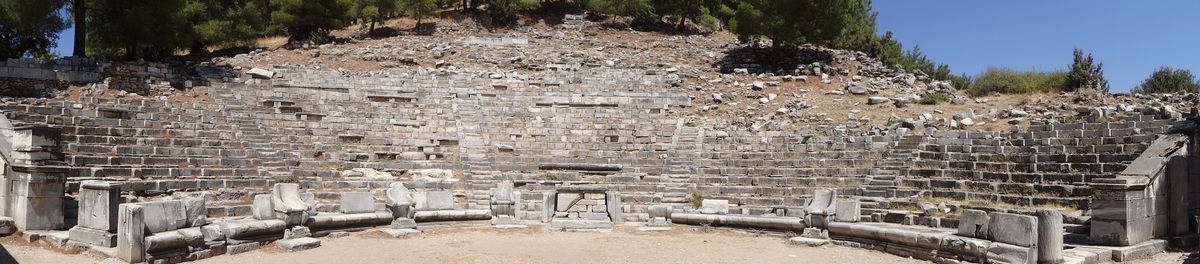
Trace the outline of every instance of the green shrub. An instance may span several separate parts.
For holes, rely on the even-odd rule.
[[[1131,90],[1132,92],[1139,93],[1172,93],[1181,91],[1194,92],[1200,91],[1200,83],[1190,71],[1185,69],[1174,69],[1167,67],[1160,67],[1148,78],[1140,85]]]
[[[944,93],[935,93],[926,95],[916,102],[923,105],[935,105],[944,102],[948,101],[948,95]]]
[[[976,77],[970,87],[967,91],[972,95],[976,96],[994,93],[1013,94],[1043,92],[1055,92],[1069,90],[1068,75],[1066,71],[1020,71],[1004,68],[997,68],[993,67],[988,69],[983,73]]]

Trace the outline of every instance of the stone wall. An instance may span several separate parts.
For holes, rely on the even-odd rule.
[[[335,71],[276,68],[280,78],[224,83],[206,87],[215,104],[144,99],[3,99],[0,108],[13,122],[55,125],[62,129],[72,191],[82,179],[125,180],[123,190],[148,195],[206,190],[217,191],[208,210],[215,216],[249,214],[248,199],[276,181],[296,179],[324,200],[334,200],[344,190],[382,191],[391,180],[353,176],[347,170],[364,167],[392,174],[421,190],[451,190],[474,207],[486,207],[487,190],[501,181],[514,181],[525,196],[523,210],[538,212],[541,192],[552,190],[557,183],[598,183],[615,185],[630,212],[642,212],[647,204],[676,204],[685,207],[698,198],[729,200],[735,212],[759,214],[800,207],[815,188],[835,188],[842,194],[892,198],[924,193],[931,197],[1004,202],[1019,205],[1062,205],[1086,208],[1090,179],[1109,177],[1125,168],[1170,121],[1144,119],[1105,123],[1035,126],[1024,132],[990,133],[951,131],[929,136],[822,136],[709,125],[676,112],[692,103],[686,94],[669,87],[660,71],[641,69],[607,69],[560,65],[533,77],[510,72],[475,76],[440,69],[390,73],[385,77],[346,76]],[[453,171],[443,178],[420,180],[428,169]]]
[[[68,83],[99,83],[108,78],[108,88],[145,95],[149,93],[148,82],[168,82],[175,86],[184,86],[199,85],[206,82],[205,78],[214,78],[221,79],[222,74],[207,74],[212,67],[182,67],[165,63],[145,62],[131,62],[115,63],[102,60],[85,58],[81,59],[72,57],[49,61],[34,59],[8,59],[0,62],[0,96],[11,97],[50,97],[54,91],[65,88]]]
[[[962,200],[977,200],[986,203],[1001,202],[1021,206],[1056,205],[1087,209],[1088,197],[1093,193],[1087,184],[1098,178],[1109,178],[1120,172],[1160,134],[1174,122],[1169,120],[1157,120],[1150,116],[1141,116],[1137,119],[1117,122],[1034,125],[1023,131],[1005,133],[995,132],[991,133],[956,131],[941,132],[930,137],[922,147],[909,173],[910,177],[903,180],[902,185],[917,190],[931,190],[934,197]]]

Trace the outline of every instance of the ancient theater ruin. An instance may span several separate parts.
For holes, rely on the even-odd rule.
[[[739,44],[728,34],[710,37],[653,35],[588,27],[578,16],[561,26],[526,31],[402,37],[284,50],[262,50],[202,63],[111,62],[96,59],[0,60],[0,157],[4,167],[0,193],[0,231],[44,247],[77,249],[97,258],[130,263],[174,263],[220,257],[237,263],[240,254],[276,249],[273,254],[299,254],[348,235],[375,233],[384,241],[424,239],[431,227],[487,226],[537,233],[576,231],[670,234],[716,228],[770,235],[789,247],[853,247],[939,263],[1099,263],[1147,258],[1169,249],[1194,251],[1200,179],[1196,158],[1196,95],[1046,94],[1046,98],[968,97],[946,82],[891,68],[862,53],[805,46],[804,63],[787,72],[768,72],[726,50]],[[940,105],[918,104],[913,100],[935,92],[951,95]],[[437,30],[464,30],[446,23]]]

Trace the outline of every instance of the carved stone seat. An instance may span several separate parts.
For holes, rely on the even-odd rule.
[[[412,194],[400,181],[389,184],[389,188],[386,192],[386,206],[391,213],[393,219],[392,228],[416,228],[415,222],[416,204]]]
[[[283,220],[288,225],[303,225],[306,221],[309,214],[308,207],[300,196],[298,184],[292,183],[278,183],[272,186],[271,199],[271,204],[277,219]]]

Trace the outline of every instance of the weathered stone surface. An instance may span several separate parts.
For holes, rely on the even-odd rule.
[[[422,232],[416,229],[406,228],[381,228],[376,230],[394,238],[399,238],[412,236],[417,235]]]
[[[118,211],[118,230],[117,257],[129,263],[136,263],[144,261],[145,247],[143,240],[147,227],[144,221],[145,217],[142,206],[135,204],[120,204]]]
[[[390,184],[386,194],[387,197],[386,202],[387,209],[392,212],[394,218],[398,219],[403,218],[411,219],[416,210],[416,202],[411,192],[401,183],[397,182]]]
[[[1037,248],[1038,236],[1038,219],[1032,216],[1003,213],[992,213],[989,225],[989,231],[991,240],[1002,243],[1011,244],[1016,246]]]
[[[83,181],[80,185],[80,189],[79,194],[76,198],[79,203],[78,219],[77,226],[109,232],[116,232],[117,208],[120,203],[120,189],[123,184],[119,182],[103,181]]]
[[[451,210],[455,209],[455,200],[453,196],[450,192],[446,191],[430,191],[425,194],[426,204],[427,207],[421,209],[419,203],[418,205],[417,211],[436,210]]]
[[[370,213],[374,213],[375,211],[374,197],[370,193],[364,192],[345,192],[341,194],[341,207],[342,213],[349,214]]]
[[[254,78],[261,79],[270,79],[274,77],[275,73],[271,71],[259,68],[253,68],[245,73],[249,75]]]
[[[1037,228],[1038,234],[1037,247],[1038,249],[1039,263],[1061,263],[1063,260],[1063,218],[1061,212],[1051,209],[1043,209],[1035,212],[1038,224]]]
[[[139,203],[144,213],[145,225],[149,233],[156,233],[179,229],[187,227],[188,223],[187,213],[184,207],[184,203],[180,201],[172,200],[168,201],[156,201]]]
[[[555,205],[556,211],[565,211],[570,208],[578,202],[583,199],[583,193],[557,193]]]
[[[729,204],[727,200],[704,199],[700,209],[700,213],[707,214],[728,214],[729,210]]]
[[[229,245],[226,250],[228,254],[233,255],[244,253],[251,251],[257,250],[257,249],[261,248],[261,244],[257,243],[244,243],[246,244]]]
[[[986,212],[978,210],[964,210],[960,217],[957,235],[967,237],[985,239],[990,239],[990,226],[991,220],[990,215]]]
[[[13,220],[12,217],[0,216],[0,236],[6,236],[15,233],[17,229]]]
[[[796,245],[814,247],[822,246],[827,244],[831,241],[828,239],[823,239],[803,237],[793,237],[788,240],[789,244]]]
[[[308,207],[299,196],[299,185],[292,183],[277,183],[272,186],[271,201],[272,207],[275,213],[275,218],[283,220],[290,225],[298,225],[306,223]]]
[[[764,228],[778,230],[802,231],[806,226],[803,220],[799,218],[789,217],[761,217],[753,216],[731,215],[696,214],[692,213],[672,213],[672,222],[680,224],[707,225],[722,226],[743,227]]]
[[[283,220],[271,219],[273,220],[256,220],[234,221],[221,222],[217,224],[223,228],[223,234],[230,238],[251,238],[266,235],[273,235],[282,236],[283,232],[287,225]]]
[[[275,244],[280,248],[288,252],[302,251],[319,247],[321,243],[319,239],[308,237],[303,238],[287,239],[276,241]]]
[[[1037,248],[1024,247],[998,242],[994,242],[988,246],[986,258],[989,263],[1018,264],[1032,264],[1037,263]]]
[[[442,210],[440,211],[418,211],[415,215],[414,219],[418,222],[452,221],[489,220],[491,217],[489,210]]]
[[[855,198],[849,198],[845,199],[838,199],[836,202],[836,212],[835,219],[839,222],[858,222],[861,215],[861,201]]]
[[[266,220],[275,219],[275,213],[272,205],[271,198],[271,194],[260,194],[254,196],[252,207],[253,215],[254,218],[260,220]]]
[[[116,232],[110,233],[107,231],[79,226],[69,229],[69,234],[70,240],[90,245],[94,245],[106,247],[111,247],[116,246],[117,238]],[[116,212],[114,211],[114,217]]]
[[[619,224],[624,223],[624,219],[623,208],[621,198],[621,193],[616,191],[610,191],[606,193],[606,199],[605,199],[607,208],[606,210],[610,219],[615,224]]]
[[[583,229],[612,229],[613,222],[605,220],[593,220],[571,219],[556,219],[551,221],[551,229],[558,230]]]

